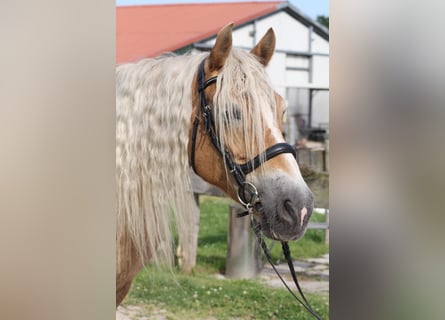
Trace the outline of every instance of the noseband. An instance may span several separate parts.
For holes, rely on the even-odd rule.
[[[278,143],[268,148],[263,152],[259,154],[252,159],[242,164],[238,164],[233,160],[231,155],[227,148],[220,143],[216,133],[217,132],[211,108],[206,99],[205,94],[205,89],[212,84],[216,83],[218,77],[213,77],[205,80],[205,74],[204,67],[206,58],[199,65],[197,78],[201,109],[197,113],[193,124],[191,152],[191,166],[196,173],[195,162],[195,156],[196,138],[199,121],[199,116],[202,111],[205,131],[208,135],[214,147],[225,161],[226,168],[232,175],[237,183],[239,188],[237,193],[239,201],[246,209],[250,214],[255,205],[259,200],[259,195],[256,187],[252,184],[245,181],[245,176],[259,167],[265,162],[283,153],[290,153],[296,155],[295,149],[289,143]]]

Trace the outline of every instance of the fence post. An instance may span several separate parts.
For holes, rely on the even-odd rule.
[[[325,231],[325,244],[329,244],[329,235],[330,237],[329,232],[329,210],[325,208],[324,211],[325,209],[325,220],[327,224],[327,227]]]
[[[257,277],[263,267],[263,263],[261,259],[261,249],[250,227],[250,216],[238,217],[236,215],[244,209],[237,205],[231,204],[229,208],[228,246],[226,265],[226,276],[229,278],[247,279]]]

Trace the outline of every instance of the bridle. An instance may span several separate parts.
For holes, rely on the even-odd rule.
[[[212,77],[205,81],[205,74],[204,67],[206,59],[203,59],[199,66],[197,78],[201,109],[196,114],[193,124],[191,143],[191,153],[190,160],[192,168],[196,173],[195,160],[196,137],[198,126],[200,121],[199,117],[201,112],[203,117],[205,131],[208,135],[212,144],[225,161],[226,168],[231,174],[235,180],[238,186],[238,190],[237,195],[240,202],[246,209],[248,213],[252,212],[253,208],[259,201],[259,195],[255,186],[251,183],[245,181],[245,176],[259,167],[265,162],[283,153],[292,153],[295,158],[296,153],[295,149],[288,143],[278,143],[266,149],[263,153],[259,154],[252,159],[240,165],[234,161],[228,149],[222,146],[217,136],[215,124],[212,114],[212,110],[205,97],[205,89],[212,84],[216,83],[218,77]]]
[[[245,212],[238,214],[238,217],[242,217],[252,213],[255,206],[260,203],[260,199],[257,188],[251,183],[246,181],[245,176],[253,171],[269,160],[283,153],[290,153],[296,158],[296,151],[289,143],[278,143],[273,145],[247,162],[240,164],[235,162],[227,148],[221,144],[218,138],[214,120],[212,114],[212,110],[205,97],[205,89],[209,86],[217,82],[217,77],[212,77],[206,80],[204,68],[206,59],[203,59],[200,63],[197,76],[198,90],[200,97],[200,109],[196,113],[193,125],[191,141],[191,147],[190,162],[193,169],[197,174],[195,163],[195,153],[197,132],[200,121],[200,117],[201,111],[204,124],[204,128],[209,137],[212,144],[224,160],[227,169],[232,175],[238,186],[237,197],[246,210]],[[285,286],[297,301],[310,313],[316,318],[320,319],[306,299],[299,285],[287,242],[282,241],[282,248],[288,264],[291,274],[299,292],[304,301],[301,301],[289,287],[278,272],[273,263],[268,249],[263,239],[259,224],[255,225],[252,218],[252,227],[262,247],[266,257],[273,268]]]

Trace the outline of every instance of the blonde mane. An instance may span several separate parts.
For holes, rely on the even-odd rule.
[[[172,265],[173,255],[171,214],[176,222],[179,237],[188,235],[188,218],[197,208],[194,201],[188,170],[189,164],[187,152],[188,132],[190,121],[192,95],[191,91],[194,72],[203,55],[192,56],[172,56],[143,60],[135,64],[127,64],[116,67],[116,173],[118,206],[117,215],[117,263],[122,269],[131,268],[130,256],[133,247],[143,263],[150,259],[156,263],[165,262]]]
[[[117,263],[120,268],[131,268],[131,259],[126,260],[134,249],[143,264],[150,259],[156,263],[165,262],[171,264],[173,260],[172,228],[171,215],[176,222],[179,237],[187,236],[190,216],[197,208],[194,201],[189,174],[189,162],[187,148],[189,139],[188,134],[192,109],[192,89],[194,76],[199,64],[208,54],[204,53],[199,55],[169,56],[143,60],[135,64],[126,64],[118,66],[116,74],[116,172],[118,207],[117,214]],[[251,159],[265,149],[265,116],[275,116],[276,101],[273,90],[263,67],[254,56],[241,50],[233,49],[227,59],[219,76],[213,101],[217,130],[222,145],[232,148],[243,146],[242,153],[246,159]]]
[[[253,159],[258,154],[266,149],[265,136],[267,132],[266,119],[275,120],[277,106],[274,91],[264,68],[252,54],[241,50],[233,49],[231,53],[227,58],[219,77],[213,102],[218,134],[221,144],[230,150],[233,154],[242,153],[242,159],[235,159],[238,163]],[[237,152],[230,149],[238,146],[243,148]],[[257,171],[261,173],[262,169]]]

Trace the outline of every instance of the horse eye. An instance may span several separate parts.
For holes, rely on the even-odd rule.
[[[241,111],[237,108],[234,108],[230,110],[227,110],[225,114],[225,118],[226,122],[231,122],[229,121],[234,120],[238,121],[242,119],[242,115]]]
[[[234,109],[233,112],[233,118],[237,120],[241,120],[242,119],[242,115],[240,110],[238,109]]]

